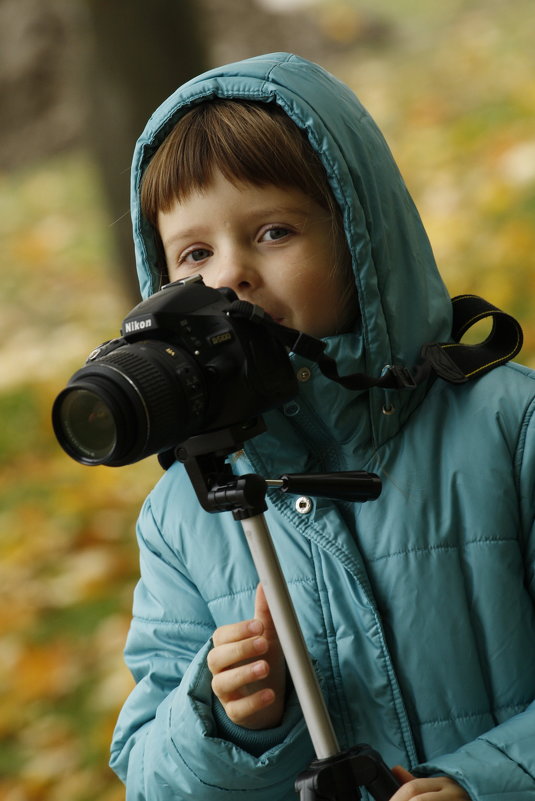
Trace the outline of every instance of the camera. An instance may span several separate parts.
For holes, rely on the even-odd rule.
[[[133,463],[151,455],[171,451],[188,438],[247,422],[297,395],[297,381],[285,346],[270,330],[251,319],[232,315],[229,310],[238,300],[236,294],[229,288],[215,289],[205,286],[199,275],[190,279],[169,284],[134,308],[123,321],[120,337],[104,343],[90,354],[84,366],[74,374],[54,402],[52,413],[53,428],[58,441],[67,454],[82,464],[120,466]]]

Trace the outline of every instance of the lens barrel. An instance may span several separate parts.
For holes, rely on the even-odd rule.
[[[57,397],[52,410],[53,427],[59,443],[72,458],[84,464],[118,466],[131,463],[170,448],[187,438],[199,423],[204,411],[204,390],[202,378],[196,365],[182,350],[159,341],[147,341],[125,345],[88,364],[74,374],[68,385]]]

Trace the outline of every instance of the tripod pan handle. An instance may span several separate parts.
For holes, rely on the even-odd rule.
[[[364,471],[347,471],[335,473],[307,474],[286,474],[281,476],[282,483],[281,490],[292,494],[316,496],[355,502],[363,502],[376,499],[380,495],[382,486],[380,478],[375,474]]]

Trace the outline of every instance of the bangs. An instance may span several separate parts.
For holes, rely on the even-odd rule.
[[[141,203],[144,216],[156,227],[159,211],[168,212],[174,204],[187,198],[191,192],[205,189],[210,185],[214,172],[220,171],[233,184],[246,183],[260,186],[268,184],[299,189],[328,210],[332,210],[335,205],[323,166],[304,134],[278,106],[217,99],[194,106],[180,119],[151,160],[143,177],[141,188]]]

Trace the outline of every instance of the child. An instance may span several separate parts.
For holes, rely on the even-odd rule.
[[[363,469],[378,472],[384,485],[380,499],[362,505],[316,499],[298,506],[289,495],[270,493],[267,520],[342,749],[366,741],[392,766],[403,783],[393,801],[535,800],[535,650],[533,493],[535,384],[533,371],[510,363],[462,385],[428,379],[411,391],[349,391],[322,375],[309,361],[291,354],[301,384],[297,400],[265,415],[268,430],[233,457],[233,471],[275,478],[284,473]],[[263,307],[276,321],[324,339],[341,375],[359,372],[378,377],[387,364],[415,366],[423,343],[450,340],[452,309],[419,218],[381,134],[353,94],[321,68],[290,54],[272,54],[214,70],[179,88],[151,118],[134,153],[132,206],[139,275],[144,297],[157,290],[160,283],[200,272],[208,286],[231,286],[241,298]],[[138,684],[120,714],[112,748],[112,766],[126,782],[128,801],[181,799],[283,801],[295,798],[294,779],[315,757],[241,527],[229,513],[210,515],[202,510],[181,464],[175,462],[149,496],[140,515],[141,576],[125,656]]]

